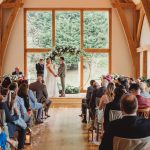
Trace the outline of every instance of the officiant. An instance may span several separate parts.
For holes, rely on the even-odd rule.
[[[37,76],[42,76],[43,79],[44,77],[44,63],[42,58],[41,60],[40,58],[39,63],[36,64],[36,68]]]

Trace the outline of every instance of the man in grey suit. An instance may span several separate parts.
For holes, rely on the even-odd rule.
[[[60,77],[62,89],[60,97],[65,97],[65,82],[66,70],[66,66],[64,62],[64,57],[60,57],[60,65],[58,69],[58,76]]]
[[[39,103],[44,103],[46,106],[45,110],[45,114],[48,118],[49,117],[48,112],[49,109],[52,102],[50,102],[52,101],[48,99],[48,95],[46,85],[45,86],[42,82],[43,80],[41,75],[40,74],[37,78],[37,81],[33,83],[32,82],[29,86],[29,89],[36,93],[36,97]]]

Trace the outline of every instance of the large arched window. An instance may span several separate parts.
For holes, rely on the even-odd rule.
[[[111,69],[111,9],[60,9],[52,9],[48,8],[44,9],[36,8],[32,9],[28,8],[24,10],[25,22],[25,71],[27,78],[31,80],[35,80],[36,76],[35,65],[40,58],[46,58],[48,53],[53,50],[54,46],[62,46],[66,47],[70,46],[83,51],[86,53],[86,57],[81,56],[80,60],[74,56],[69,57],[65,55],[67,66],[67,76],[66,84],[75,86],[80,87],[80,92],[85,91],[91,79],[99,80],[100,76],[104,74],[110,73]]]

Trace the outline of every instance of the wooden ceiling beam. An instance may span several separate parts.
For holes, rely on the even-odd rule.
[[[140,41],[141,33],[144,19],[145,14],[143,10],[144,9],[140,9],[139,19],[137,27],[137,40],[138,44]]]
[[[1,6],[3,8],[11,8],[16,7],[16,3],[14,2],[9,2],[11,3],[7,2],[4,2],[6,3],[2,3]]]
[[[141,1],[140,3],[136,5],[136,9],[139,10],[143,8]]]
[[[150,0],[141,0],[145,13],[146,16],[149,24],[149,28],[150,26]]]
[[[129,8],[132,9],[130,8],[135,9],[136,7],[136,5],[132,3],[120,3],[119,6],[122,8]],[[117,8],[118,6],[118,3],[115,2],[111,4],[114,6],[112,7]]]
[[[137,49],[138,54],[139,53],[145,51],[150,51],[150,45],[144,45],[146,46],[138,47]]]

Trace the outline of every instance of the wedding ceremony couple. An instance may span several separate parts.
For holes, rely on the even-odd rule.
[[[57,96],[61,97],[65,97],[65,81],[66,69],[64,57],[60,57],[59,62],[58,72],[56,74],[54,67],[53,60],[52,62],[51,58],[47,58],[46,60],[46,64],[45,65],[43,59],[40,59],[38,64],[37,62],[36,66],[37,76],[42,76],[44,80],[47,87],[48,95],[50,97],[59,97]],[[60,96],[59,95],[59,89],[57,81],[57,77],[61,78],[60,79],[61,85],[61,91]]]

